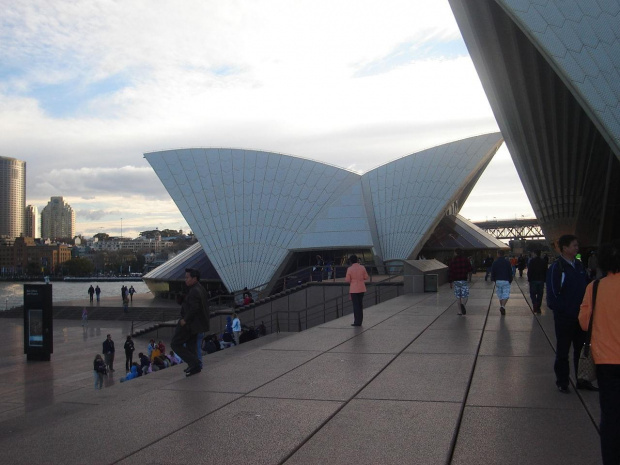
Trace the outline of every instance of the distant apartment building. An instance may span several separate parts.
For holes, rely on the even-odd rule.
[[[5,236],[11,238],[20,237],[24,232],[24,218],[26,202],[26,162],[12,158],[4,157],[0,157],[0,236]]]
[[[45,208],[41,211],[41,238],[53,240],[67,238],[72,239],[75,235],[75,213],[69,204],[64,202],[63,197],[52,197]]]
[[[61,265],[65,262],[71,259],[71,249],[67,246],[63,244],[39,244],[31,237],[18,237],[13,240],[8,240],[0,241],[0,275],[28,275],[45,273],[46,274],[57,274],[60,270]]]
[[[38,209],[35,205],[27,205],[25,212],[25,227],[24,234],[26,237],[41,238],[40,229],[40,225]]]
[[[160,236],[158,234],[154,239],[148,239],[143,237],[139,237],[135,239],[111,238],[107,240],[100,241],[96,239],[88,242],[88,246],[93,250],[98,251],[115,251],[148,252],[158,253],[174,245],[172,242],[162,241]]]

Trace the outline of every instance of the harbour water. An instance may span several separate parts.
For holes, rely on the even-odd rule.
[[[120,300],[121,288],[125,284],[128,288],[133,286],[137,294],[142,294],[151,292],[143,281],[119,282],[73,282],[59,281],[50,283],[53,288],[53,302],[59,302],[84,299],[88,299],[88,289],[91,284],[94,286],[99,285],[101,291],[101,297],[108,297],[117,295]],[[0,312],[18,306],[23,305],[23,288],[24,282],[0,282]],[[31,282],[27,284],[40,284]]]

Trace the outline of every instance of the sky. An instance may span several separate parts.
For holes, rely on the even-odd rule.
[[[177,0],[63,1],[0,0],[0,155],[27,161],[27,203],[42,209],[52,196],[63,196],[76,212],[76,233],[88,236],[103,232],[133,237],[143,230],[189,228],[143,155],[147,152],[175,148],[200,147],[229,147],[266,150],[326,162],[362,173],[400,157],[441,144],[499,130],[447,0],[328,0]],[[506,147],[500,148],[460,212],[471,220],[534,216]]]

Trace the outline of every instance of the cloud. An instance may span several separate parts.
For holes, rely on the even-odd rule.
[[[94,199],[98,196],[110,194],[121,197],[137,195],[142,196],[153,196],[161,198],[166,196],[165,190],[151,168],[147,167],[124,166],[119,168],[91,167],[53,169],[49,172],[36,176],[34,180],[29,183],[31,187],[29,193],[36,197],[52,191],[57,193],[70,192],[78,192],[81,197]]]
[[[106,217],[113,216],[120,217],[120,211],[98,210],[77,210],[76,214],[83,222],[87,220],[94,221],[100,220]]]

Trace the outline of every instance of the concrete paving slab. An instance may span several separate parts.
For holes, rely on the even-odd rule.
[[[186,464],[200,462],[270,464],[279,464],[341,407],[341,403],[324,401],[259,398],[249,398],[245,397],[177,432],[128,457],[119,463],[125,465],[144,463]]]
[[[396,331],[388,329],[378,329],[372,328],[330,350],[330,352],[369,353],[394,354],[400,353],[404,349],[420,334],[422,330],[413,329],[410,331]]]
[[[388,312],[371,312],[365,309],[364,314],[363,325],[362,329],[366,329],[372,327],[385,321],[402,311],[402,309],[395,309]],[[321,324],[318,326],[319,328],[344,329],[351,329],[351,325],[353,322],[353,315],[352,314]]]
[[[239,397],[234,394],[185,392],[181,395],[173,391],[162,391],[155,397],[146,394],[124,404],[122,408],[96,407],[89,415],[72,416],[68,419],[57,423],[44,434],[33,432],[3,435],[0,439],[0,448],[7,463],[18,464],[27,464],[40,463],[43,456],[47,463],[79,464],[88,463],[112,463],[158,441],[179,429],[203,417]],[[96,430],[92,428],[95,417],[99,426]],[[144,422],[145,414],[148,418],[148,422]],[[97,440],[92,440],[95,433]]]
[[[329,329],[317,327],[298,333],[293,337],[286,338],[275,342],[269,345],[269,350],[294,350],[325,351],[329,350],[353,337],[363,331],[364,327],[353,327],[349,326],[342,329]]]
[[[356,397],[368,399],[378,399],[459,402],[463,402],[475,358],[473,355],[404,353],[399,356]]]
[[[223,392],[242,393],[248,393],[296,368],[321,354],[319,351],[290,351],[260,350],[249,353],[241,359],[234,359],[227,363],[221,363],[211,367],[208,363],[204,365],[203,371],[199,374],[186,379],[181,372],[172,383],[166,385],[164,389]]]
[[[563,465],[570,464],[600,464],[599,438],[590,420],[583,409],[572,410],[508,408],[492,408],[466,407],[453,458],[451,463],[455,465],[492,464],[522,465],[528,464]]]
[[[438,316],[442,314],[446,310],[445,307],[441,306],[415,305],[417,306],[412,306],[403,310],[400,314],[407,315],[415,315],[415,316],[419,315]]]
[[[488,318],[485,330],[490,331],[498,331],[502,330],[506,331],[538,331],[540,328],[535,316],[532,314],[519,316],[519,315],[510,314],[507,309],[505,316],[500,315],[498,310],[497,314],[495,314],[492,309]]]
[[[251,396],[260,397],[270,397],[304,399],[319,399],[341,401],[348,400],[365,385],[395,357],[389,354],[325,353],[294,370],[276,379],[262,387],[250,393]]]
[[[373,329],[398,331],[403,330],[407,332],[410,332],[414,330],[422,330],[429,326],[437,317],[433,315],[415,315],[400,313],[374,326]]]
[[[433,353],[456,354],[475,354],[478,348],[482,334],[482,330],[469,330],[465,329],[451,330],[436,330],[431,328],[425,331],[410,345],[405,349],[404,353]]]
[[[470,315],[460,316],[456,314],[456,307],[454,307],[454,313],[446,312],[439,317],[432,325],[429,329],[438,330],[457,330],[461,329],[466,330],[482,330],[485,323],[486,315]]]
[[[551,358],[555,357],[554,351],[542,329],[534,325],[531,331],[523,331],[509,330],[505,328],[497,331],[491,330],[485,331],[480,350],[480,355],[513,356],[534,356]],[[510,323],[505,323],[506,326]]]
[[[328,464],[348,465],[367,464],[444,464],[449,456],[453,430],[457,422],[460,410],[459,404],[418,402],[364,400],[355,399],[334,416],[327,424],[284,463],[288,465],[305,465]]]
[[[583,409],[579,399],[574,393],[564,394],[558,391],[555,384],[555,375],[553,371],[553,356],[546,357],[494,357],[479,356],[466,405],[540,408],[571,409]]]

